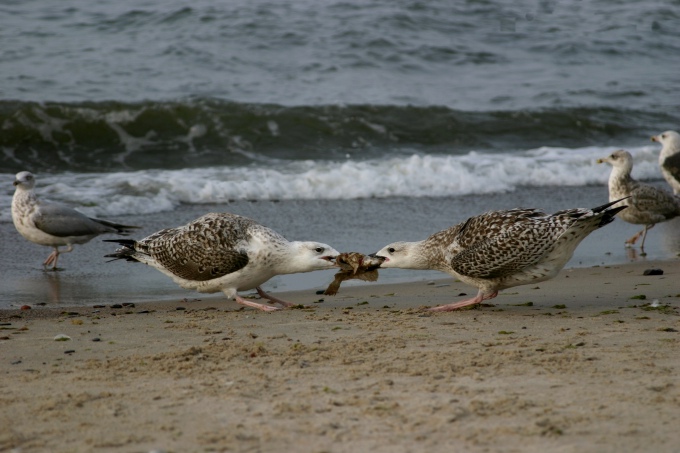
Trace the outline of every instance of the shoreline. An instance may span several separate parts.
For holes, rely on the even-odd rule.
[[[424,292],[416,298],[425,299],[432,297],[434,302],[431,306],[444,304],[475,295],[478,289],[440,273],[432,273],[432,279],[421,278],[417,280],[390,282],[364,282],[353,280],[343,282],[337,296],[326,296],[321,293],[326,287],[312,288],[289,291],[267,291],[285,300],[305,305],[309,308],[334,306],[334,302],[352,298],[381,297],[376,294],[397,295],[401,290],[411,295],[419,288]],[[165,308],[183,309],[203,309],[210,308],[227,312],[251,310],[225,298],[222,293],[205,294],[179,288],[188,296],[181,298],[151,299],[147,301],[89,305],[72,304],[49,307],[45,302],[32,305],[28,309],[0,307],[0,322],[12,318],[30,319],[53,318],[62,316],[65,312],[83,314],[95,314],[105,310],[119,311],[123,314],[132,314],[140,311],[161,310]],[[588,267],[574,267],[562,269],[555,278],[538,284],[535,288],[550,292],[550,286],[560,281],[553,291],[567,293],[572,284],[562,279],[570,278],[572,274],[598,274],[597,270],[621,269],[628,274],[639,274],[638,277],[652,278],[657,277],[662,281],[668,278],[668,269],[675,270],[680,274],[680,260],[650,260],[607,265],[596,265]],[[501,305],[504,298],[508,296],[520,296],[529,284],[500,291],[497,298],[486,301],[482,305],[490,306]],[[244,297],[258,300],[263,303],[270,303],[260,298],[253,289],[246,292],[238,292]],[[666,269],[661,276],[642,276],[646,269]],[[416,308],[401,301],[397,305],[401,308]],[[451,293],[447,301],[446,290],[433,291],[440,288],[449,288]],[[680,283],[676,288],[680,298]],[[429,305],[424,300],[421,308]],[[380,273],[393,270],[381,269]]]
[[[408,291],[418,287],[426,291],[419,298],[432,296],[436,305],[453,302],[459,298],[470,297],[477,292],[476,288],[454,279],[440,272],[430,274],[436,278],[382,283],[353,280],[343,282],[337,296],[325,296],[319,293],[326,287],[311,288],[289,291],[267,291],[287,300],[311,306],[332,306],[333,302],[356,297],[379,297],[374,294],[396,294],[400,289]],[[151,299],[139,302],[127,302],[122,299],[110,304],[90,305],[60,305],[56,307],[50,307],[45,304],[29,305],[31,309],[25,310],[18,308],[0,308],[0,321],[19,315],[24,319],[53,318],[59,316],[65,311],[77,312],[85,314],[100,309],[109,309],[113,306],[123,312],[136,309],[157,310],[172,306],[181,306],[185,308],[204,308],[210,306],[218,310],[230,311],[242,311],[245,307],[226,299],[222,293],[205,294],[180,288],[187,297],[170,299]],[[563,268],[555,278],[541,283],[535,288],[550,291],[551,285],[574,274],[579,275],[598,274],[597,270],[621,270],[627,274],[641,274],[637,277],[657,277],[662,281],[668,278],[668,269],[680,273],[680,260],[668,260],[637,261],[628,263],[582,267]],[[485,302],[486,306],[499,304],[506,296],[521,296],[528,285],[501,290],[497,298]],[[642,276],[645,269],[667,269],[662,276]],[[261,300],[254,290],[239,292],[243,297]],[[568,293],[570,284],[563,281],[553,291]],[[447,301],[446,291],[431,291],[431,287],[438,288],[451,287],[450,301]],[[417,308],[398,303],[400,308]],[[391,271],[393,269],[381,269],[380,273]],[[680,284],[677,284],[677,291],[680,298]]]
[[[538,206],[549,212],[574,207],[595,206],[607,201],[607,187],[564,187],[557,191],[544,188],[528,188],[512,193],[455,197],[414,199],[406,198],[343,200],[306,200],[271,202],[236,202],[218,205],[183,205],[174,211],[144,216],[123,216],[109,220],[125,224],[140,225],[145,228],[130,238],[139,239],[165,227],[181,225],[208,212],[231,212],[249,217],[272,228],[292,240],[314,240],[326,243],[343,252],[356,251],[368,254],[377,251],[387,243],[398,240],[419,240],[477,214],[493,209],[505,209],[520,206]],[[105,255],[112,253],[115,247],[97,238],[59,259],[63,272],[44,272],[41,264],[51,249],[21,239],[12,223],[0,223],[0,234],[12,239],[3,243],[6,249],[0,258],[0,276],[0,309],[45,302],[51,306],[68,307],[78,305],[108,305],[128,302],[143,303],[154,299],[171,300],[215,297],[182,289],[166,276],[154,269],[137,263],[107,262]],[[626,238],[639,231],[638,226],[618,220],[592,233],[578,246],[567,267],[616,264],[645,259],[635,256],[636,249],[627,249],[622,245]],[[656,226],[649,234],[646,242],[647,260],[673,260],[680,256],[680,217]],[[333,280],[331,270],[276,276],[262,286],[269,293],[324,288]],[[406,281],[441,279],[447,275],[434,271],[419,271],[390,269],[380,273],[379,284],[394,284]]]
[[[218,299],[149,302],[119,309],[84,307],[0,311],[2,363],[0,430],[0,450],[69,452],[88,451],[223,451],[398,452],[419,451],[596,452],[674,451],[680,441],[678,433],[680,390],[675,378],[680,374],[680,287],[680,260],[566,269],[551,281],[509,289],[479,308],[442,313],[423,312],[420,308],[454,301],[474,289],[452,279],[399,284],[342,286],[337,296],[321,296],[310,290],[274,294],[311,307],[266,313]],[[646,268],[663,268],[664,275],[642,276]],[[69,341],[55,341],[56,335],[68,335]]]

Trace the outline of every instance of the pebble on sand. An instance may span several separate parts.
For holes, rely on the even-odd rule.
[[[664,273],[663,269],[653,268],[652,269],[648,269],[644,270],[643,275],[647,276],[652,275],[663,275]]]

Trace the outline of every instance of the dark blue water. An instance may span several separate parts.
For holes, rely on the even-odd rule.
[[[21,1],[3,2],[0,13],[2,80],[2,99],[61,102],[172,100],[195,96],[246,103],[269,103],[288,106],[341,104],[443,106],[464,111],[520,110],[550,107],[603,106],[653,110],[676,102],[672,96],[678,87],[677,68],[671,55],[679,49],[678,1],[613,2],[609,1],[472,1],[466,2],[418,1],[231,1],[220,4],[210,1],[111,1],[77,2]]]

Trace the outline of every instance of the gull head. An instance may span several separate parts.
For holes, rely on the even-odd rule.
[[[294,259],[294,263],[290,263],[294,267],[304,269],[302,272],[335,268],[337,267],[335,260],[340,253],[332,247],[323,243],[309,241],[307,242],[297,242],[297,252]]]
[[[416,242],[395,242],[387,245],[377,252],[368,256],[383,259],[380,268],[424,269],[428,269],[429,267],[427,259],[425,255],[421,253]]]
[[[675,150],[680,150],[680,134],[675,131],[670,130],[662,133],[658,135],[650,137],[652,141],[657,142],[661,144],[663,148],[671,148]]]
[[[608,156],[603,158],[597,159],[597,164],[604,163],[609,163],[613,167],[618,169],[622,169],[628,171],[632,170],[633,164],[633,160],[632,156],[628,151],[622,150],[617,150]]]
[[[23,171],[15,174],[15,179],[13,183],[14,186],[27,190],[34,188],[35,184],[35,178],[33,174],[27,171]]]

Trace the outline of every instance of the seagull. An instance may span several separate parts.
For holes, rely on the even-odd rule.
[[[180,287],[206,293],[223,292],[226,296],[240,304],[264,311],[273,311],[279,308],[241,298],[237,292],[255,288],[260,296],[289,308],[293,304],[274,297],[263,291],[260,285],[277,275],[337,268],[334,259],[340,254],[329,245],[317,242],[288,241],[281,235],[249,218],[229,213],[208,213],[181,227],[160,230],[141,240],[106,240],[123,246],[107,257],[140,262],[153,267],[172,278]]]
[[[140,227],[119,224],[104,220],[88,217],[68,206],[56,203],[50,203],[39,200],[34,190],[36,182],[33,174],[27,171],[23,171],[16,174],[13,184],[16,188],[12,201],[11,211],[13,222],[18,232],[26,239],[37,244],[52,247],[54,250],[42,264],[46,268],[52,264],[52,270],[58,270],[57,263],[60,254],[71,252],[74,244],[85,244],[95,237],[107,233],[113,233],[123,235],[129,234],[131,229],[135,229]],[[68,246],[60,251],[58,246]]]
[[[660,143],[662,147],[659,157],[659,166],[664,177],[671,187],[675,195],[680,194],[680,133],[673,131],[667,131],[655,136],[651,137],[651,140]]]
[[[429,311],[449,311],[477,304],[497,296],[502,289],[548,280],[556,276],[569,260],[578,244],[593,231],[611,222],[619,211],[623,210],[626,206],[612,207],[619,200],[591,209],[579,208],[564,210],[549,215],[537,209],[523,208],[486,212],[430,236],[425,240],[414,242],[395,242],[384,247],[373,255],[385,258],[380,268],[395,268],[442,271],[478,288],[478,294],[473,298],[433,308]]]
[[[680,199],[662,189],[636,181],[631,176],[633,165],[633,159],[630,153],[624,150],[617,150],[607,157],[598,159],[597,163],[609,163],[613,166],[608,182],[610,202],[623,197],[630,197],[626,202],[629,208],[618,214],[621,219],[629,223],[645,225],[643,230],[637,233],[625,242],[627,246],[633,246],[642,234],[642,242],[640,248],[643,253],[647,231],[657,223],[669,220],[680,215]]]

